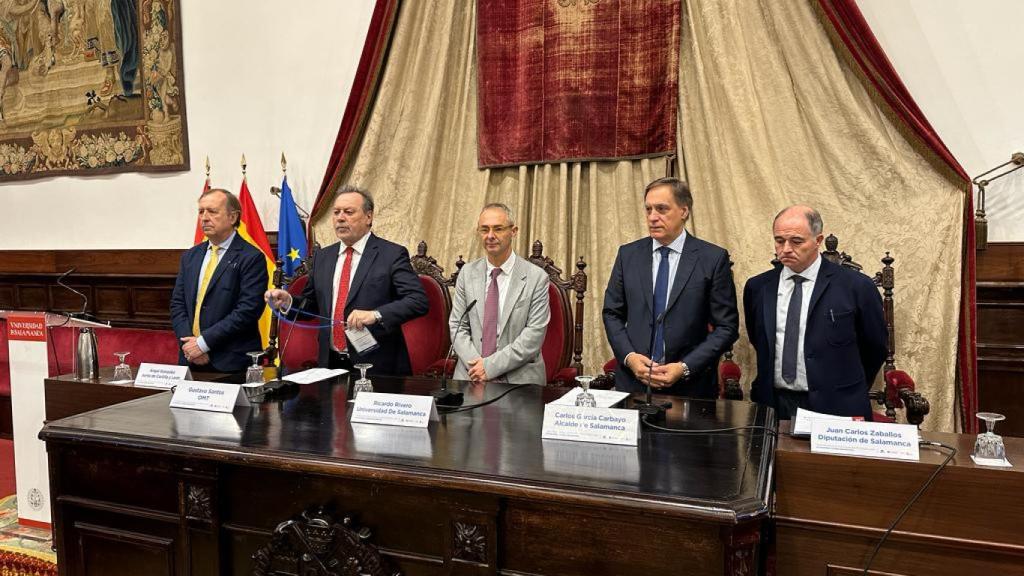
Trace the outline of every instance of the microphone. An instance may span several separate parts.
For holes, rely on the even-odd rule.
[[[67,314],[71,317],[78,317],[84,319],[88,318],[86,311],[88,304],[88,299],[86,295],[69,286],[62,281],[76,270],[76,267],[72,267],[57,278],[56,283],[67,290],[79,296],[82,300],[82,305],[81,310],[77,313]]]
[[[655,355],[654,346],[657,332],[663,325],[665,313],[663,312],[656,318],[652,328],[649,349],[651,362],[649,365],[646,389],[645,401],[635,403],[635,407],[642,417],[646,417],[647,420],[655,422],[664,420],[666,410],[671,407],[671,403],[654,403],[652,399],[652,388],[650,383],[655,359]],[[662,360],[664,363],[664,356]]]
[[[439,389],[432,391],[432,395],[435,399],[437,405],[448,406],[457,406],[463,404],[463,393],[448,390],[447,366],[454,353],[455,341],[453,337],[450,348],[446,356],[442,369],[441,383]],[[473,300],[466,308],[461,315],[457,323],[456,336],[461,329],[469,313],[477,303],[477,300]]]
[[[276,367],[276,377],[272,380],[265,383],[265,393],[274,393],[294,383],[282,379],[285,360],[285,354],[291,336],[297,328],[291,323],[288,336],[285,338],[278,356],[278,364]],[[296,309],[296,320],[308,298],[307,296],[299,300],[298,306],[291,306],[289,310]]]

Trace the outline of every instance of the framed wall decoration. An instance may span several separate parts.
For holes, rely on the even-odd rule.
[[[136,171],[161,171],[188,170],[189,161],[181,39],[180,0],[0,0],[0,182],[58,175],[86,175]]]

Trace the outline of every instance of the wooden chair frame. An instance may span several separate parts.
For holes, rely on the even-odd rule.
[[[570,277],[563,278],[563,270],[556,266],[551,258],[543,255],[543,243],[539,240],[535,240],[532,245],[531,253],[528,260],[548,273],[549,281],[563,292],[562,309],[558,311],[552,310],[552,313],[561,313],[563,318],[567,318],[572,328],[571,338],[567,338],[559,358],[559,369],[566,367],[576,368],[577,374],[583,374],[582,354],[583,348],[584,300],[588,284],[588,278],[585,271],[587,265],[581,255],[575,263],[576,270]],[[570,291],[575,294],[574,311],[571,301]]]

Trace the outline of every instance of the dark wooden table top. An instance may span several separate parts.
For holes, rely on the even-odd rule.
[[[169,391],[48,423],[39,436],[49,442],[73,441],[161,451],[195,458],[400,483],[438,486],[519,497],[607,507],[625,507],[646,513],[705,518],[709,521],[735,523],[766,515],[771,489],[776,422],[772,410],[750,403],[675,398],[664,427],[694,430],[753,427],[749,429],[718,433],[676,434],[643,427],[638,447],[630,447],[541,439],[544,405],[568,390],[533,386],[514,388],[508,384],[452,382],[452,387],[465,391],[465,407],[508,394],[485,406],[444,415],[426,429],[349,423],[351,379],[347,376],[301,387],[288,398],[261,403],[226,414],[169,408]],[[438,383],[430,379],[373,377],[376,392],[428,394]]]

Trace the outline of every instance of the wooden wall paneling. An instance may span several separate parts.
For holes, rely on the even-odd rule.
[[[979,410],[997,412],[1005,415],[1007,419],[997,425],[996,432],[1007,436],[1024,436],[1024,243],[995,243],[989,245],[989,249],[978,253],[978,285],[977,290],[978,312],[978,360]]]

